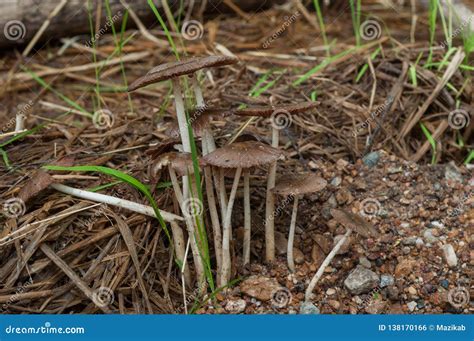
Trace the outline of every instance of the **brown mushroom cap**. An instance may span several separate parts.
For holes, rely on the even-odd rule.
[[[346,227],[354,230],[362,236],[367,238],[372,237],[378,237],[379,234],[373,225],[365,220],[360,216],[344,210],[335,209],[331,209],[331,214],[336,221]]]
[[[273,191],[276,194],[284,196],[305,194],[319,192],[327,186],[327,181],[324,179],[313,174],[304,174],[299,176],[286,177],[280,180],[274,188]]]
[[[151,84],[170,79],[184,75],[191,74],[201,69],[209,67],[218,67],[233,64],[238,62],[238,59],[232,57],[220,55],[222,56],[217,56],[197,57],[179,61],[162,64],[152,69],[144,76],[136,80],[128,87],[128,91],[130,92]]]
[[[240,116],[251,116],[270,117],[273,113],[278,112],[286,112],[290,114],[296,114],[301,113],[316,107],[320,103],[316,102],[302,102],[302,103],[286,105],[268,106],[255,107],[251,107],[247,108],[234,110],[233,113]]]
[[[191,153],[168,152],[162,155],[158,163],[155,168],[155,170],[160,169],[165,166],[171,167],[179,176],[189,175],[194,173],[193,162]]]
[[[204,164],[224,168],[250,168],[256,166],[264,165],[276,161],[283,155],[282,151],[260,142],[254,141],[246,141],[244,142],[237,142],[218,149],[208,154],[202,158]]]

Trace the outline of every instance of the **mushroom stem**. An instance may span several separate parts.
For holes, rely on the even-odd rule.
[[[221,209],[221,217],[222,221],[224,221],[226,216],[227,206],[227,196],[226,192],[225,183],[224,169],[222,168],[220,169],[219,170],[219,193]]]
[[[205,278],[204,267],[200,253],[197,241],[197,237],[193,222],[191,218],[186,212],[186,208],[184,206],[184,198],[180,188],[179,183],[175,171],[169,166],[169,172],[175,194],[185,219],[189,237],[191,241],[191,248],[195,265],[199,286],[204,285]]]
[[[196,103],[198,107],[202,108],[206,106],[205,103],[203,95],[202,90],[199,84],[196,73],[194,73],[190,78],[192,87],[195,94],[196,99]]]
[[[324,272],[326,268],[330,263],[352,232],[352,229],[348,229],[344,235],[334,247],[332,251],[328,255],[325,259],[316,273],[311,280],[305,293],[305,301],[311,301],[312,293],[317,283]]]
[[[294,237],[295,231],[296,221],[298,206],[299,197],[297,194],[294,198],[293,208],[292,213],[288,239],[287,256],[288,266],[291,272],[295,272],[295,267],[293,255],[293,251]]]
[[[221,228],[217,208],[213,185],[211,180],[212,180],[211,168],[207,165],[204,169],[206,190],[210,214],[211,222],[213,229],[214,243],[216,259],[217,267],[217,272],[218,276],[220,276],[222,264],[222,241]]]
[[[243,253],[243,265],[249,264],[250,260],[250,253],[251,231],[251,219],[250,196],[250,179],[249,172],[247,168],[244,172],[244,230]]]
[[[183,268],[179,270],[182,270],[185,282],[188,287],[190,286],[192,282],[190,273],[188,267],[184,267],[185,255],[185,246],[184,235],[182,230],[176,222],[171,222],[170,224],[172,232],[175,251],[177,260]]]
[[[222,249],[223,255],[221,281],[220,286],[222,287],[228,284],[230,280],[231,274],[231,260],[230,247],[231,225],[231,219],[233,206],[235,199],[236,194],[238,187],[242,168],[238,167],[236,171],[232,188],[230,195],[225,218],[224,222],[223,233],[223,245]]]
[[[21,113],[20,113],[16,115],[16,119],[15,132],[19,133],[20,132],[24,130],[25,115]]]
[[[183,146],[183,151],[187,153],[191,153],[191,147],[187,121],[183,99],[181,90],[180,85],[179,78],[173,78],[172,80],[176,110],[177,117],[178,121],[179,130]]]
[[[277,162],[275,160],[270,166],[267,182],[266,203],[266,208],[265,215],[266,219],[265,230],[266,256],[266,261],[270,262],[274,261],[275,257],[275,248],[274,225],[274,217],[273,219],[275,201],[274,196],[272,189],[275,187],[276,171]],[[278,148],[279,142],[279,130],[274,127],[272,129],[272,147]]]

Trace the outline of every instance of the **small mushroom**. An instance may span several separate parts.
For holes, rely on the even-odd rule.
[[[316,273],[311,280],[305,293],[305,302],[311,301],[312,293],[317,283],[324,272],[325,268],[327,267],[351,234],[353,230],[360,234],[362,236],[367,238],[372,237],[379,237],[380,235],[372,224],[366,221],[361,217],[345,210],[331,209],[331,214],[336,221],[347,228],[346,232],[342,238],[338,242],[327,256]]]
[[[273,191],[275,194],[287,197],[294,197],[294,201],[289,232],[287,254],[288,267],[293,273],[295,270],[295,266],[293,256],[293,246],[299,198],[306,194],[318,192],[327,187],[327,181],[324,179],[313,174],[298,175],[300,176],[287,177],[278,182],[278,184],[274,187]]]
[[[274,106],[256,107],[250,107],[248,108],[235,110],[233,113],[240,116],[248,116],[271,117],[275,115],[274,119],[278,121],[279,117],[275,114],[281,113],[287,115],[292,115],[308,111],[319,104],[316,102],[304,102],[298,104]],[[268,217],[273,215],[274,209],[274,196],[271,191],[275,185],[276,171],[276,162],[271,165],[267,181],[266,204],[266,209],[265,216]],[[275,258],[275,248],[274,225],[273,219],[269,219],[268,223],[265,226],[266,262],[272,262]],[[272,147],[277,148],[279,147],[279,132],[280,128],[277,121],[272,123]],[[285,118],[289,120],[290,116]]]
[[[242,170],[245,169],[244,176],[244,198],[245,216],[244,259],[249,258],[250,252],[250,237],[251,233],[250,216],[249,174],[248,170],[253,167],[260,166],[274,162],[282,156],[282,152],[277,149],[263,143],[254,141],[240,142],[234,143],[218,149],[202,158],[204,164],[209,165],[223,169],[228,168],[236,169],[235,175],[225,214],[223,218],[223,235],[222,250],[223,254],[222,265],[222,273],[220,277],[220,286],[224,286],[229,282],[231,274],[230,240],[231,232],[231,219],[233,206]],[[223,187],[223,179],[221,179],[221,184]]]
[[[186,200],[187,196],[181,190],[178,179],[178,176],[185,177],[194,173],[193,163],[191,154],[187,153],[170,152],[162,154],[158,162],[155,167],[155,171],[164,167],[168,168],[169,173],[175,194],[177,200],[185,219],[186,225],[190,239],[193,258],[196,269],[196,274],[199,280],[200,286],[205,279],[204,267],[200,253],[199,241],[197,235],[194,223],[192,217],[188,212],[189,208],[186,205]]]

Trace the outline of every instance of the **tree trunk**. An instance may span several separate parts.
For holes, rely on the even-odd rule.
[[[0,48],[4,48],[27,44],[34,36],[56,7],[60,4],[60,0],[1,0],[0,5]],[[88,5],[89,1],[92,9],[92,18],[95,26],[96,11],[98,3],[102,4],[100,28],[110,29],[110,25],[107,21],[107,11],[105,7],[106,0],[68,0],[66,4],[62,9],[51,21],[48,27],[41,37],[40,42],[63,37],[84,34],[90,35],[89,14]],[[221,0],[185,0],[184,14],[192,3],[194,12],[198,12],[205,1],[205,13],[231,12],[231,9]],[[127,0],[126,2],[145,25],[157,23],[155,15],[149,6],[147,0]],[[256,10],[269,6],[274,3],[281,2],[281,0],[232,0],[233,3],[245,11]],[[125,13],[125,9],[119,0],[109,0],[112,20],[119,28],[122,22],[121,18]],[[160,0],[153,0],[164,19],[165,17]],[[173,10],[177,10],[180,1],[168,1]],[[133,25],[133,20],[129,18],[128,22]]]

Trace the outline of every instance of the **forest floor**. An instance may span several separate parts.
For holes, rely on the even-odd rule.
[[[65,195],[49,185],[59,183],[149,205],[148,201],[134,188],[101,173],[53,172],[40,168],[48,164],[102,166],[128,173],[150,188],[159,208],[179,215],[167,176],[153,169],[167,131],[175,116],[169,81],[128,94],[125,87],[153,67],[175,58],[159,25],[149,29],[155,40],[135,30],[124,31],[124,45],[118,52],[112,33],[101,35],[94,53],[79,41],[45,46],[23,61],[13,51],[0,56],[0,150],[3,162],[0,166],[0,198],[5,213],[0,216],[0,311],[10,313],[146,313],[148,306],[153,313],[183,313],[185,308],[201,313],[298,313],[309,281],[344,229],[331,218],[330,208],[343,208],[370,220],[382,236],[377,240],[353,235],[344,252],[336,256],[317,285],[312,301],[322,313],[472,313],[474,244],[473,173],[473,107],[472,62],[462,49],[449,49],[439,23],[431,49],[428,12],[420,7],[415,27],[410,7],[385,8],[374,1],[362,8],[361,26],[371,24],[375,34],[363,33],[357,45],[349,7],[325,8],[326,31],[331,47],[325,47],[314,9],[287,5],[256,13],[237,13],[202,19],[203,37],[188,39],[178,53],[188,57],[222,53],[239,57],[239,64],[207,71],[202,76],[203,93],[208,105],[233,109],[243,105],[287,104],[303,101],[319,101],[316,111],[292,117],[281,133],[280,145],[287,158],[277,165],[278,176],[311,171],[329,181],[326,190],[300,200],[295,241],[297,270],[291,274],[286,265],[286,247],[292,203],[283,203],[276,219],[277,262],[264,264],[264,229],[266,170],[258,169],[251,175],[252,232],[251,265],[241,267],[243,213],[242,192],[238,190],[233,219],[234,278],[240,280],[229,289],[215,293],[212,300],[204,299],[189,287],[186,300],[182,297],[181,278],[159,221],[145,215]],[[246,132],[268,143],[272,135],[267,119],[215,118],[213,129],[218,147],[227,143],[245,124]],[[25,132],[12,136],[17,112],[26,116]],[[132,248],[122,237],[124,231],[117,228],[116,219],[124,222],[135,242]],[[356,268],[369,283],[349,283]],[[92,298],[99,291],[108,303],[100,306]]]

